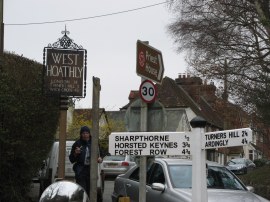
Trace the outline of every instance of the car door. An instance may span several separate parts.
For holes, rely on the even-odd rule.
[[[128,197],[130,197],[130,201],[133,202],[138,202],[139,200],[139,166],[138,169],[137,167],[125,182],[125,186],[124,186],[126,190],[124,191],[126,192]]]
[[[169,198],[167,196],[167,192],[165,191],[166,192],[157,191],[152,189],[151,186],[154,183],[160,183],[165,185],[166,182],[163,168],[161,164],[155,163],[150,167],[149,174],[147,181],[146,200],[148,202],[152,202],[156,201],[161,202],[170,202]]]
[[[136,168],[126,181],[125,184],[125,192],[126,192],[128,197],[130,197],[130,201],[133,202],[138,202],[139,200],[139,175],[140,171],[139,167],[137,168]],[[147,171],[146,176],[147,182],[151,173],[154,167],[152,167]],[[146,193],[147,191],[147,186],[146,188]]]

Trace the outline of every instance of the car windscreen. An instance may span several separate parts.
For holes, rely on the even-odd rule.
[[[239,164],[245,164],[245,163],[244,159],[231,159],[228,163],[228,165]]]
[[[116,156],[113,155],[109,156],[105,156],[103,159],[103,161],[124,161],[125,160],[125,156]]]
[[[226,169],[227,168],[221,167],[209,166],[207,170],[207,187],[211,189],[211,188],[216,189],[228,189],[241,190],[245,190],[245,188],[239,180],[230,172]],[[174,188],[192,188],[192,166],[190,165],[170,165],[169,167],[169,171],[170,179]]]

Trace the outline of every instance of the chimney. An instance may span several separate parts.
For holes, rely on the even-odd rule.
[[[131,90],[128,98],[130,102],[131,101],[135,99],[139,96],[139,92],[135,90]]]
[[[181,73],[177,76],[179,77],[175,79],[175,82],[179,85],[201,85],[202,83],[202,79],[198,77],[192,77],[188,74],[185,73]]]

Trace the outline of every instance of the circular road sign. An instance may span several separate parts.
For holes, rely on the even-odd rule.
[[[142,100],[147,103],[151,103],[155,101],[157,93],[156,87],[153,82],[149,80],[146,80],[141,83],[139,93]]]

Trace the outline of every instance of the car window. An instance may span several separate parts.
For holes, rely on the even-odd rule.
[[[208,188],[219,189],[228,189],[241,190],[245,190],[244,186],[241,183],[238,179],[225,168],[223,167],[218,167],[210,166],[208,167],[207,178],[207,186]],[[172,165],[167,169],[169,169],[169,173],[170,179],[174,188],[192,188],[192,166],[190,165]]]
[[[162,168],[159,164],[152,164],[152,165],[147,172],[146,175],[147,182],[145,183],[149,184],[154,183],[151,181],[159,181],[164,183],[165,181],[165,180],[159,180],[157,179],[158,175],[157,173],[162,173],[163,174],[163,178],[164,178],[164,176]],[[139,181],[139,175],[140,169],[138,166],[132,173],[129,177],[129,179],[136,181]],[[156,171],[158,172],[154,175],[154,174]],[[160,179],[162,178],[162,176],[160,176]],[[152,173],[153,175],[151,175]]]
[[[178,188],[191,188],[192,186],[192,167],[189,165],[172,165],[170,166],[169,167],[169,172],[170,178],[172,182],[173,187]]]
[[[207,184],[208,188],[228,189],[244,190],[246,190],[245,189],[241,183],[235,178],[233,174],[230,173],[227,169],[220,167],[209,167],[208,172],[207,180]]]
[[[156,164],[152,166],[153,168],[152,172],[151,170],[151,175],[150,175],[148,183],[150,184],[155,183],[160,183],[165,184],[165,178],[162,166],[161,165],[156,163]]]
[[[129,160],[133,162],[135,162],[135,157],[137,156],[129,156]]]
[[[250,165],[254,163],[250,160],[248,159],[247,159],[247,164]]]
[[[237,158],[239,159],[231,159],[229,162],[229,164],[245,164],[245,160],[241,158]]]
[[[237,164],[231,160],[227,162],[227,165],[232,165]]]
[[[139,167],[137,167],[129,177],[129,179],[136,181],[139,181]]]
[[[103,161],[124,161],[125,160],[125,156],[116,156],[113,155],[109,156],[105,156],[103,159]]]

